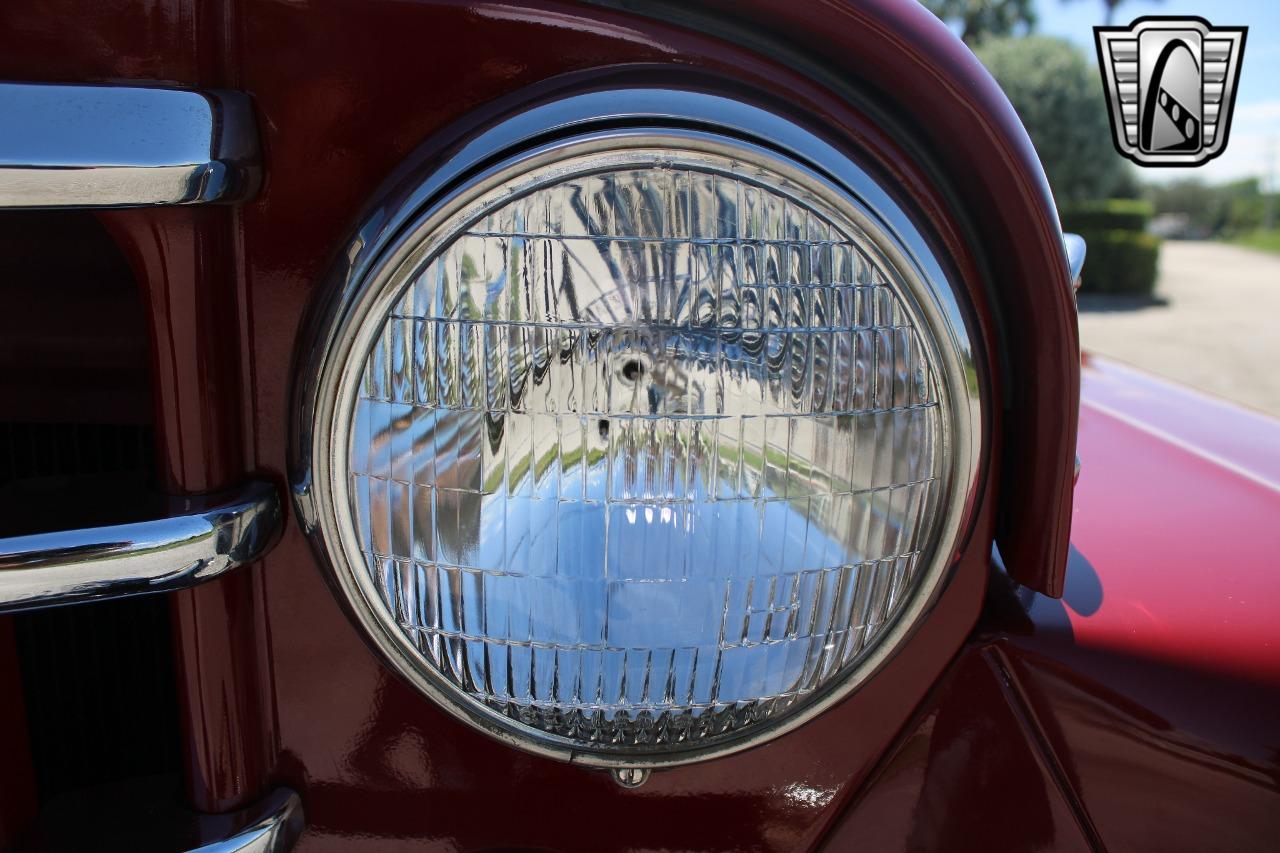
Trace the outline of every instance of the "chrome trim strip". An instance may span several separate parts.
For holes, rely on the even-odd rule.
[[[241,93],[124,86],[0,83],[0,208],[67,208],[197,204],[243,200],[256,191],[258,179],[256,131],[249,98]]]
[[[304,369],[294,391],[290,468],[294,508],[348,612],[381,655],[407,682],[456,718],[510,746],[555,759],[602,768],[651,769],[707,760],[741,751],[794,730],[837,703],[885,666],[932,610],[953,573],[955,549],[972,527],[986,451],[980,375],[987,367],[973,347],[973,328],[961,296],[965,287],[906,208],[848,155],[781,115],[717,96],[672,89],[625,89],[577,95],[531,108],[489,128],[457,149],[451,158],[425,174],[407,171],[379,201],[339,257],[302,338],[298,362]],[[454,687],[411,659],[401,633],[386,626],[355,572],[344,500],[334,500],[334,470],[340,470],[346,451],[332,434],[336,415],[352,391],[347,363],[370,343],[356,338],[364,316],[388,310],[392,300],[384,285],[400,266],[444,244],[452,235],[435,233],[440,224],[484,196],[576,153],[610,150],[620,145],[691,147],[748,158],[760,157],[854,219],[905,279],[903,294],[938,338],[944,400],[953,415],[947,447],[953,464],[952,489],[918,590],[870,655],[801,710],[743,736],[680,752],[588,750],[561,737],[518,729],[505,717],[462,699]]]
[[[1073,295],[1078,302],[1078,293],[1082,281],[1081,276],[1087,250],[1086,241],[1079,235],[1071,233],[1063,233],[1063,240],[1064,248],[1067,261],[1069,277],[1073,291]],[[1080,456],[1076,452],[1073,473],[1073,486],[1078,483],[1082,465]]]
[[[43,607],[175,590],[197,585],[260,557],[275,541],[282,526],[282,506],[276,489],[266,482],[254,482],[234,494],[181,500],[178,514],[153,521],[0,539],[0,614]]]
[[[1087,249],[1085,240],[1080,235],[1069,233],[1063,233],[1063,242],[1068,264],[1069,277],[1074,286],[1078,288],[1078,283],[1085,260]]]
[[[279,789],[259,803],[233,816],[236,825],[242,827],[221,840],[213,841],[191,849],[188,853],[282,853],[291,849],[306,825],[300,797],[290,789]]]

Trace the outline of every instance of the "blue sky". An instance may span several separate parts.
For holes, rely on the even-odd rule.
[[[1194,176],[1213,182],[1254,176],[1266,179],[1272,159],[1280,173],[1280,0],[1126,0],[1117,7],[1113,23],[1122,26],[1143,15],[1189,15],[1203,17],[1214,25],[1249,26],[1232,128],[1226,152],[1204,166],[1192,169],[1142,169],[1142,178],[1149,180],[1174,179]],[[1103,24],[1104,12],[1102,0],[1036,0],[1040,33],[1064,37],[1084,48],[1092,58],[1095,54],[1092,26]]]

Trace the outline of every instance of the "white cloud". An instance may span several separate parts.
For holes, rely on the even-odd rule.
[[[1233,126],[1238,128],[1243,123],[1271,124],[1280,130],[1280,100],[1272,100],[1243,104],[1236,104]]]

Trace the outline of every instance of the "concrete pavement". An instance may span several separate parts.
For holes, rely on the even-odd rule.
[[[1086,296],[1081,299],[1080,326],[1084,350],[1112,358],[1218,396],[1280,416],[1280,256],[1218,243],[1166,241],[1162,248],[1155,304],[1103,297]],[[1086,259],[1085,277],[1090,273]]]

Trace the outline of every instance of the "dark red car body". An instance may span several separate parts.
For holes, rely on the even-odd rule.
[[[211,492],[257,473],[285,486],[297,335],[333,258],[398,168],[428,169],[479,126],[567,91],[658,84],[717,92],[784,112],[853,150],[924,219],[967,285],[985,364],[983,392],[994,401],[975,526],[959,548],[950,586],[899,656],[842,704],[791,734],[735,756],[656,772],[642,788],[623,790],[606,775],[516,751],[464,726],[394,677],[345,618],[296,523],[261,563],[171,598],[186,801],[199,812],[228,812],[285,785],[301,794],[308,824],[297,850],[803,850],[1263,850],[1280,841],[1280,465],[1280,424],[1099,361],[1080,368],[1073,294],[1052,199],[1030,142],[1002,93],[961,42],[915,2],[461,2],[394,0],[116,0],[95,4],[11,0],[0,9],[0,79],[40,82],[153,82],[249,92],[257,110],[265,183],[243,206],[109,211],[96,216],[124,254],[141,291],[146,343],[132,357],[148,358],[161,487],[175,493]],[[7,618],[0,618],[0,698],[0,830],[0,847],[22,840],[43,807],[32,779],[21,678]],[[68,369],[22,394],[6,418],[65,420],[64,404],[89,394]],[[0,229],[57,224],[53,213],[26,220],[0,218]],[[1077,437],[1083,472],[1072,486]]]

